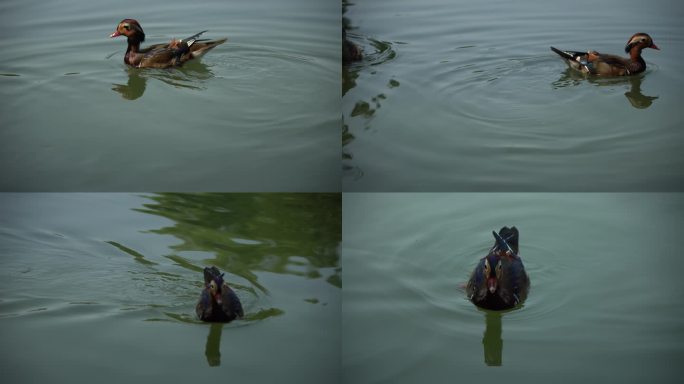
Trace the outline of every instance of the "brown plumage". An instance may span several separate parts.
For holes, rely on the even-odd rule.
[[[131,19],[124,19],[119,23],[115,32],[110,35],[111,38],[123,35],[127,37],[128,47],[123,61],[130,66],[144,68],[144,67],[163,68],[178,66],[194,58],[200,57],[213,48],[225,42],[226,38],[215,40],[199,40],[198,37],[206,31],[203,31],[182,40],[173,40],[169,43],[163,44],[157,44],[141,49],[140,45],[145,39],[145,34],[138,21]]]
[[[646,64],[641,55],[642,50],[646,48],[659,49],[653,42],[652,38],[647,33],[635,33],[628,41],[625,47],[625,52],[630,54],[628,59],[617,55],[604,54],[594,51],[583,52],[573,51],[564,51],[551,47],[551,49],[556,53],[573,69],[586,73],[603,76],[625,76],[637,74],[646,70]]]

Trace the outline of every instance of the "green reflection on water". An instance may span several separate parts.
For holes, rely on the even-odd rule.
[[[150,266],[153,265],[158,265],[155,262],[147,260],[144,255],[132,249],[125,246],[114,241],[106,241],[106,243],[110,244],[133,257],[135,261],[139,262],[142,264]]]
[[[337,287],[341,287],[338,247],[341,240],[341,194],[301,194],[297,193],[281,194],[221,194],[217,193],[195,194],[163,193],[146,197],[153,201],[137,211],[164,217],[173,221],[173,225],[148,231],[155,234],[171,235],[181,240],[181,244],[170,247],[176,252],[205,252],[215,257],[203,261],[203,265],[213,265],[245,279],[263,292],[267,292],[266,288],[259,284],[255,271],[262,271],[313,278],[326,277],[326,281]],[[181,267],[198,272],[203,268],[177,254],[165,256]],[[323,268],[334,268],[334,274],[324,273]]]

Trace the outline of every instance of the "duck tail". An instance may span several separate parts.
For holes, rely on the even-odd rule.
[[[209,30],[205,30],[198,33],[182,40],[182,42],[186,43],[188,47],[189,47],[198,40],[198,37],[204,33],[208,31]]]
[[[227,41],[227,38],[216,40],[198,40],[190,49],[194,57],[199,57],[203,55],[210,50],[223,43]]]
[[[510,249],[514,254],[518,255],[518,249],[519,233],[516,227],[510,227],[512,228],[506,227],[501,228],[498,234],[493,230],[493,234],[496,240],[496,246],[498,249],[505,250]]]
[[[572,52],[563,51],[551,46],[550,49],[557,54],[563,58],[567,60],[573,60],[576,53]]]

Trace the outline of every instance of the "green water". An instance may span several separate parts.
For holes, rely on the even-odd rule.
[[[128,0],[110,2],[21,0],[0,2],[0,47],[4,58],[0,63],[0,190],[7,191],[313,191],[339,191],[339,101],[340,55],[338,48],[340,25],[339,3],[335,1],[289,0],[263,0],[241,4],[217,1],[198,4],[183,1],[143,2]],[[206,30],[203,39],[229,38],[227,42],[196,61],[177,69],[128,69],[123,61],[127,40],[108,38],[123,18],[137,18],[147,35],[143,45],[167,42]]]
[[[352,383],[478,382],[652,382],[678,382],[683,354],[684,285],[676,268],[681,241],[678,233],[684,224],[684,196],[674,194],[344,194],[343,252],[344,287],[342,302],[342,356],[344,381]],[[484,257],[494,241],[490,231],[513,225],[520,230],[520,254],[532,282],[529,297],[522,308],[504,313],[479,310],[465,298],[463,286],[480,258]]]
[[[336,382],[340,375],[340,316],[341,274],[338,251],[341,225],[340,195],[286,195],[80,194],[4,194],[0,196],[0,318],[0,365],[4,382],[122,382],[144,377],[154,381],[215,381],[237,376],[247,382],[275,382],[287,371],[288,378],[302,382]],[[203,286],[202,267],[216,265],[239,296],[246,318],[227,324],[207,324],[196,320],[194,308]]]

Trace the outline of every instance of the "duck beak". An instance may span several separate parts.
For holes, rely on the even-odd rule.
[[[496,291],[497,287],[497,282],[496,278],[492,277],[491,277],[487,279],[487,284],[489,292],[493,294]]]
[[[116,31],[110,35],[110,39],[111,38],[117,37],[121,35],[118,31]]]
[[[657,50],[660,50],[659,47],[658,48],[655,44],[651,44],[652,45],[648,47],[650,48],[655,49]]]
[[[214,297],[217,303],[220,305],[222,304],[222,300],[221,296],[219,292],[218,292],[216,293],[215,293]]]

